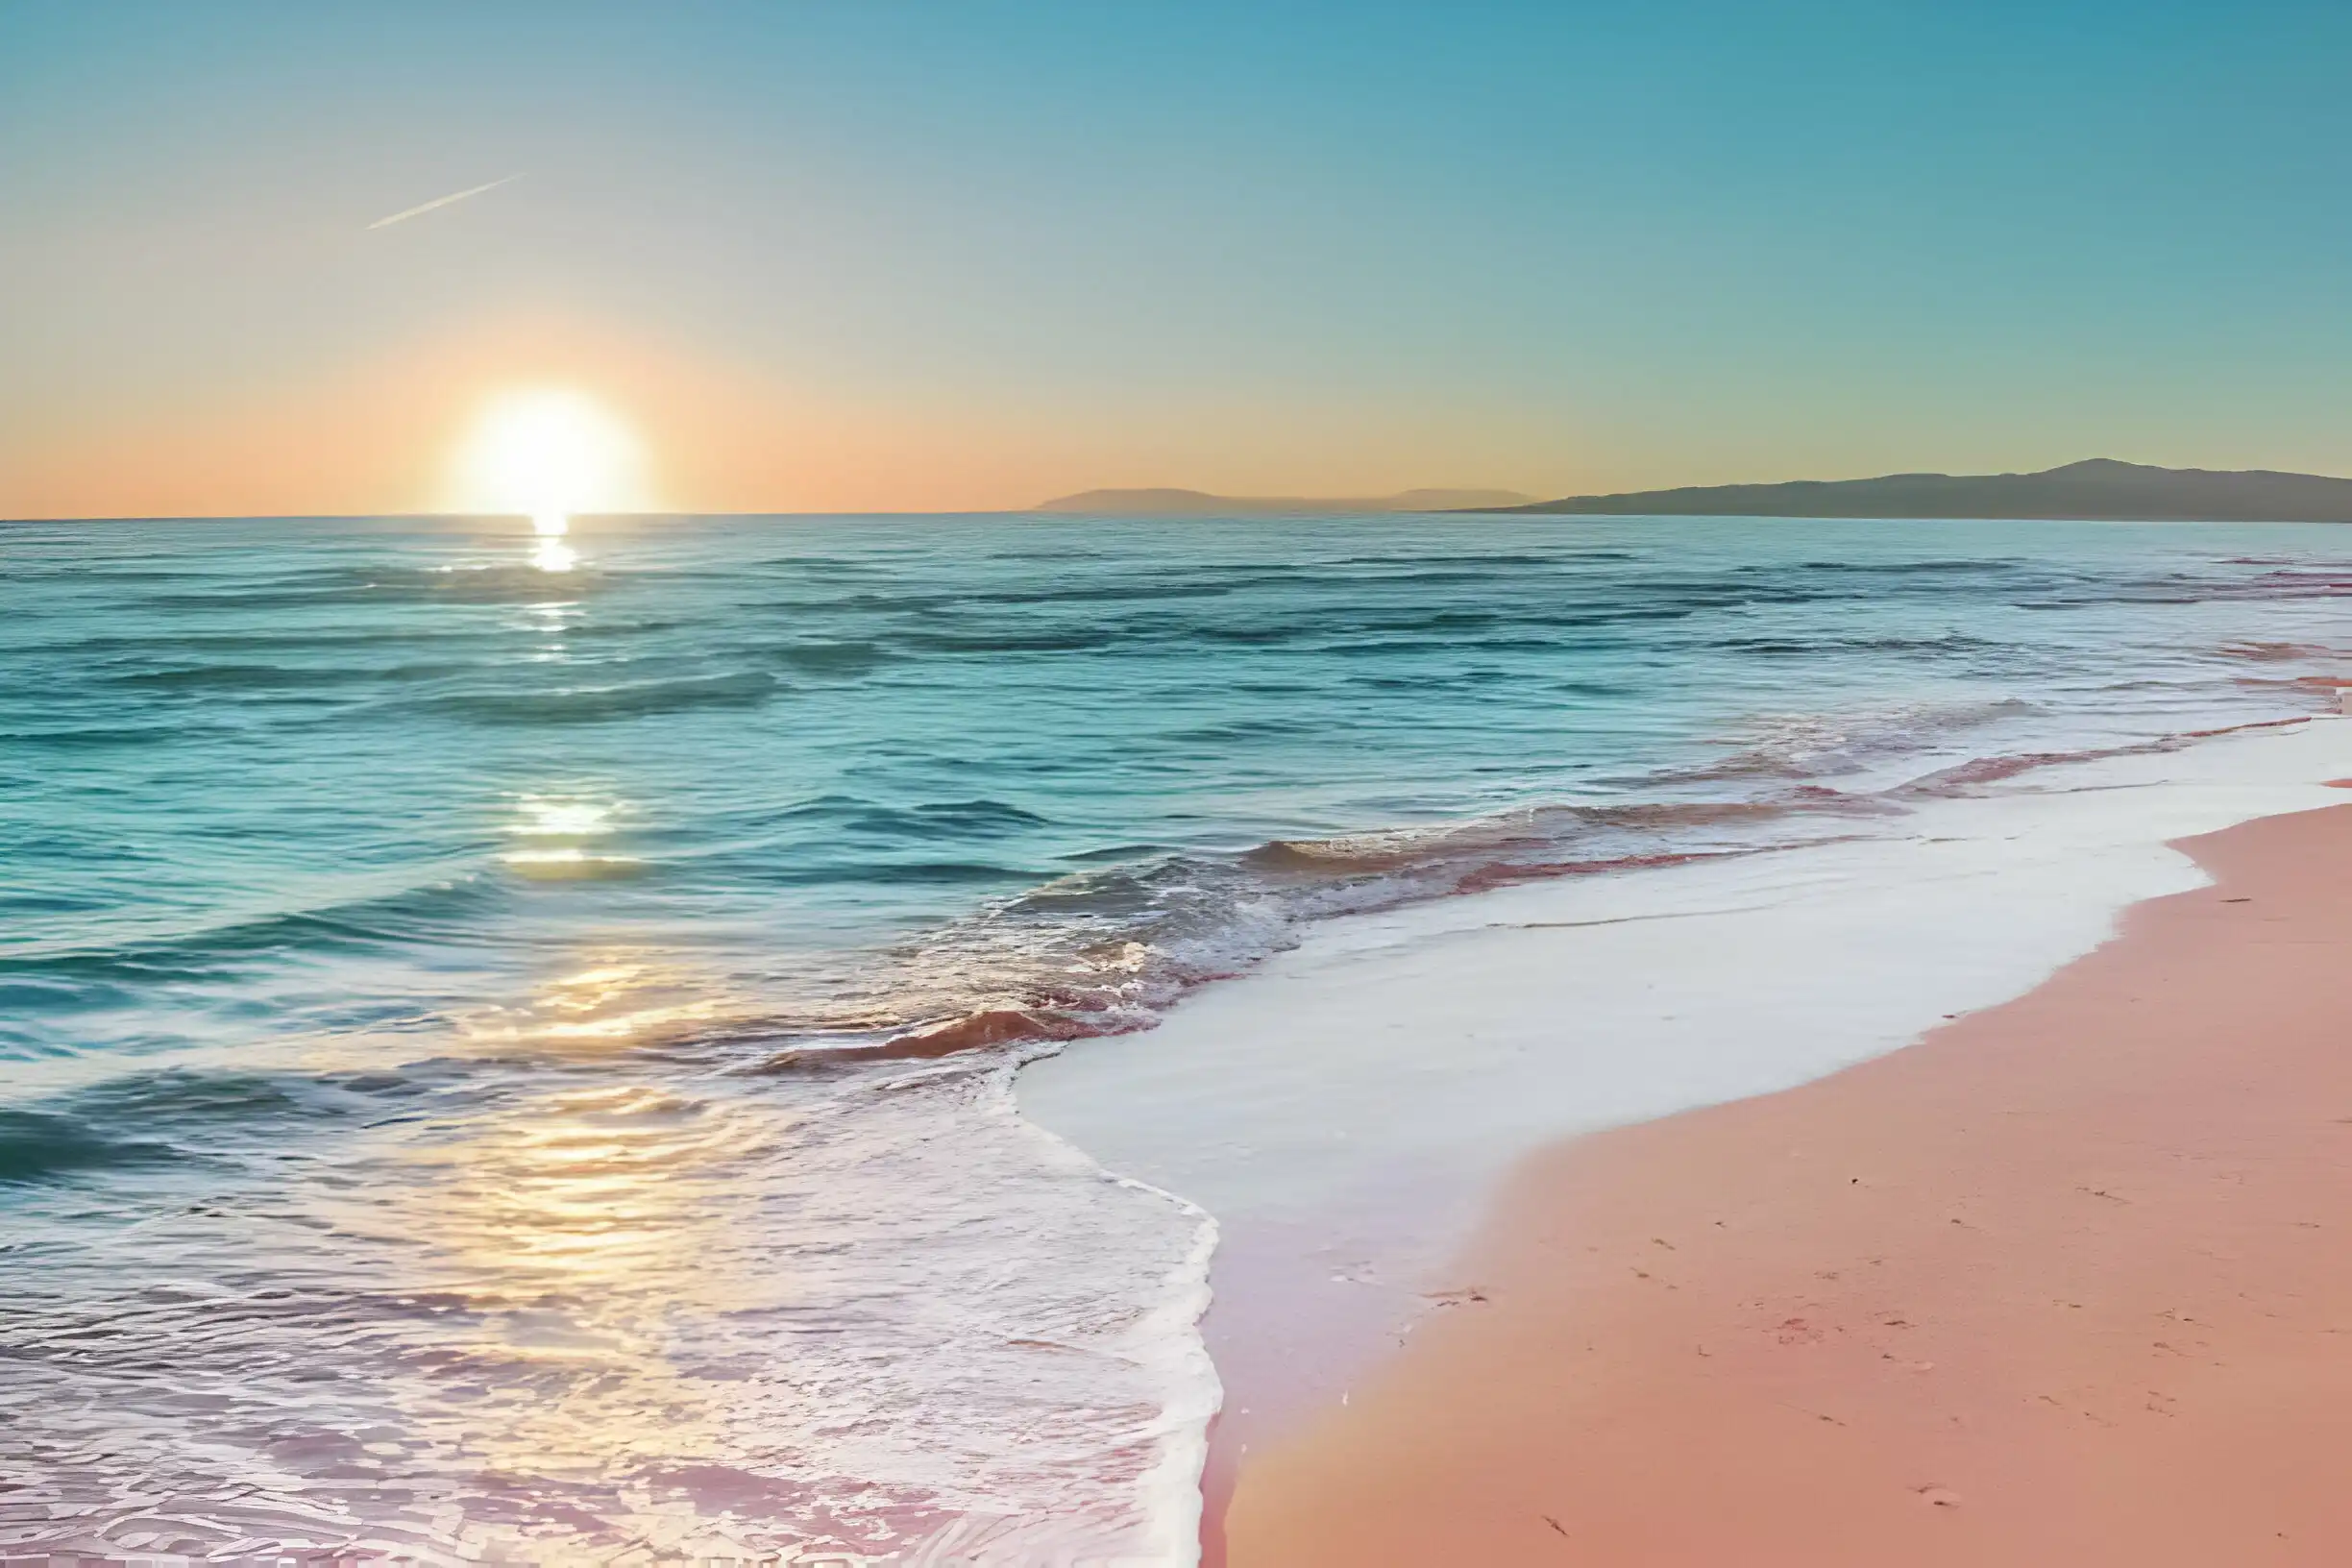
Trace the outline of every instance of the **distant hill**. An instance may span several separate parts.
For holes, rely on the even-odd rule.
[[[1910,474],[1860,479],[1710,486],[1576,497],[1529,504],[1477,509],[1583,515],[1685,515],[1823,518],[2352,522],[2352,479],[2267,471],[2226,472],[2157,467],[2093,458],[2038,473],[1979,476]]]
[[[1380,498],[1229,497],[1178,488],[1093,489],[1041,502],[1038,511],[1111,515],[1285,515],[1359,512],[1427,512],[1482,509],[1496,510],[1521,508],[1532,499],[1513,491],[1488,489],[1413,489]]]

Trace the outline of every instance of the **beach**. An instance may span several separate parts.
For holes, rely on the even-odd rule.
[[[1548,1563],[1699,1568],[2352,1564],[2352,1066],[2336,1066],[2336,882],[2352,859],[2352,345],[2331,167],[2352,164],[2352,6],[1742,6],[176,5],[0,7],[0,1568],[400,1563],[428,1568],[1295,1568]]]
[[[2352,1053],[2344,1049],[2352,806],[2252,820],[2178,845],[2214,881],[2129,907],[2117,935],[2018,998],[1952,1019],[1915,1044],[1802,1086],[1564,1141],[1521,1163],[1395,1357],[1355,1378],[1345,1397],[1244,1460],[1223,1529],[1225,1559],[1235,1565],[1577,1561],[1632,1565],[2337,1562],[2352,1510],[2340,1483],[2352,1413]]]
[[[1212,519],[1106,532],[1085,517],[677,518],[653,530],[582,519],[561,541],[495,519],[13,526],[5,551],[31,611],[7,624],[11,894],[0,1188],[9,1221],[0,1468],[29,1478],[0,1533],[11,1553],[239,1557],[292,1551],[553,1561],[636,1549],[707,1557],[1187,1563],[1275,1455],[1425,1335],[1472,1312],[1458,1262],[1521,1164],[1564,1140],[1796,1088],[2019,996],[2105,940],[2122,909],[2203,884],[2168,841],[2344,799],[2352,723],[2324,716],[2351,576],[2332,531],[2265,527],[1583,521],[1535,517]]]

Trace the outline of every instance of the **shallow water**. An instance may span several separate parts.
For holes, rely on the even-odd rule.
[[[1921,798],[1969,791],[2043,754],[2121,747],[2317,706],[2352,583],[2352,537],[2333,527],[1406,518],[1153,522],[994,518],[591,521],[563,558],[511,527],[393,521],[0,526],[0,1468],[21,1481],[0,1539],[224,1558],[355,1542],[422,1556],[748,1556],[802,1544],[1011,1561],[1183,1552],[1188,1467],[1213,1389],[1188,1332],[1210,1223],[1181,1196],[1120,1182],[1013,1114],[1009,1071],[1058,1039],[1141,1027],[1186,990],[1284,945],[1316,917],[1537,878],[1877,830]]]

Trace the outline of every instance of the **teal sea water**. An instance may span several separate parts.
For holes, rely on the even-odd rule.
[[[1319,918],[1542,876],[1633,874],[1653,863],[1889,829],[1912,803],[2073,755],[2311,712],[2340,667],[2352,536],[2331,527],[1381,516],[1146,522],[1059,517],[588,520],[559,545],[506,523],[403,520],[0,524],[0,1467],[13,1480],[0,1545],[233,1559],[332,1547],[454,1561],[840,1550],[1027,1561],[1107,1554],[1149,1537],[1204,1392],[1185,1349],[1207,1217],[1023,1124],[1005,1090],[1014,1065],[1075,1036],[1144,1029],[1188,989],[1242,969]]]

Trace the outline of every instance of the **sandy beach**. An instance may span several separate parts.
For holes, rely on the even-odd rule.
[[[2344,1048],[2352,916],[2352,806],[2267,818],[2183,843],[2217,884],[2134,906],[2114,940],[2017,1000],[1953,1020],[1914,1046],[1800,1088],[1575,1139],[1523,1164],[1454,1272],[1455,1296],[1336,1409],[1246,1460],[1224,1526],[1233,1565],[1578,1561],[1624,1565],[2338,1562],[2352,1511],[2340,1480],[2352,1421],[2352,1052]]]

